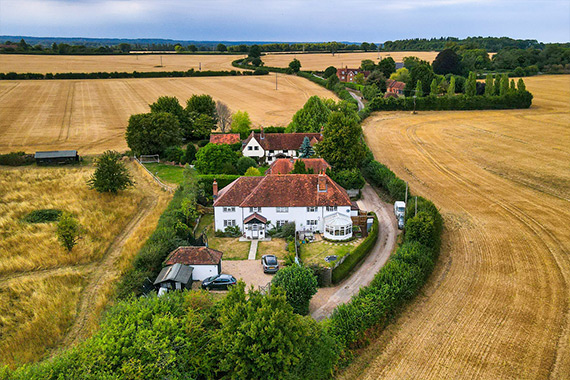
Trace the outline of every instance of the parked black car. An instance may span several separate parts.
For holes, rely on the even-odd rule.
[[[278,261],[275,255],[263,255],[261,261],[263,268],[264,273],[275,273],[278,271],[279,267]]]
[[[227,290],[229,287],[237,284],[236,280],[233,276],[225,274],[222,274],[210,277],[203,280],[202,284],[202,288],[208,290]]]

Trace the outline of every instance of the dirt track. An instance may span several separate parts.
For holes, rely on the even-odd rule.
[[[536,95],[530,110],[454,112],[422,112],[417,115],[395,112],[375,114],[364,123],[365,135],[378,160],[385,163],[400,176],[410,183],[412,191],[433,200],[442,212],[446,227],[440,260],[422,295],[403,312],[402,316],[362,353],[341,379],[568,379],[570,372],[570,323],[568,310],[570,299],[570,76],[526,78],[527,87]]]

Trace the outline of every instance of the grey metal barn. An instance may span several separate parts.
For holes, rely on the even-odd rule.
[[[164,267],[154,282],[154,286],[157,288],[163,287],[172,290],[191,289],[192,285],[192,276],[193,268],[186,265],[178,264],[179,263],[172,265]]]
[[[77,150],[68,150],[64,151],[46,151],[36,152],[34,157],[38,165],[54,165],[71,164],[79,162],[79,156]]]

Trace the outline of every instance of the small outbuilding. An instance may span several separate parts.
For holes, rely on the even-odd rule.
[[[79,156],[77,150],[67,150],[63,151],[42,151],[36,152],[34,157],[38,165],[52,165],[73,164],[79,162]]]
[[[184,246],[178,248],[171,252],[165,262],[165,265],[170,265],[181,264],[192,268],[192,280],[197,281],[201,281],[209,277],[220,274],[222,273],[221,266],[223,253],[219,251],[203,246]]]
[[[162,269],[155,281],[153,285],[157,288],[164,288],[171,290],[191,289],[192,285],[192,278],[193,268],[186,265],[178,264],[173,264],[175,265],[170,265]]]

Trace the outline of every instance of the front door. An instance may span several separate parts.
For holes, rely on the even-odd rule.
[[[258,239],[259,235],[259,225],[257,224],[252,224],[252,238],[254,239]]]

